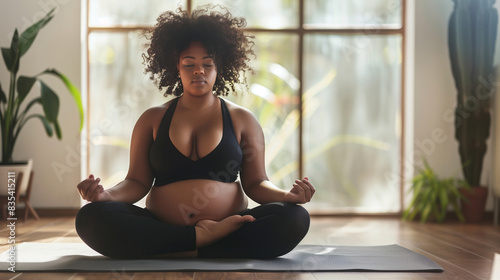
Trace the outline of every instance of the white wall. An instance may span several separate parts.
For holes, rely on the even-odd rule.
[[[63,135],[62,142],[53,137],[48,139],[40,121],[35,119],[27,123],[19,138],[14,151],[14,160],[24,160],[30,158],[34,160],[35,179],[32,194],[32,205],[36,208],[78,208],[81,202],[75,189],[80,179],[80,158],[78,154],[80,139],[79,130],[79,116],[73,99],[64,86],[58,79],[51,77],[43,77],[44,81],[59,94],[61,105],[59,119]],[[9,47],[15,27],[21,32],[29,26],[44,16],[51,8],[56,7],[55,17],[41,30],[30,50],[22,57],[19,74],[24,75],[34,75],[50,67],[58,70],[64,74],[74,83],[77,88],[81,89],[81,77],[80,12],[81,4],[80,0],[18,0],[14,1],[2,1],[2,7],[0,11],[0,46]],[[0,66],[0,81],[4,90],[8,88],[9,76],[2,59]],[[38,88],[34,89],[27,98],[33,98],[40,95]],[[41,108],[36,108],[41,113]]]
[[[441,177],[456,176],[463,178],[461,170],[457,142],[454,137],[453,112],[456,102],[456,90],[451,71],[447,40],[447,30],[449,17],[452,12],[454,3],[450,0],[417,0],[415,4],[415,52],[414,123],[414,154],[423,154],[431,165]],[[490,185],[490,177],[492,172],[491,163],[491,136],[488,142],[488,150],[484,162],[481,184]],[[495,64],[499,64],[500,50],[498,37]],[[487,208],[492,209],[491,196]],[[495,7],[500,10],[500,3],[496,2]]]

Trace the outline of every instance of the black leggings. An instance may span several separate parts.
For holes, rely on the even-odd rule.
[[[103,255],[114,258],[142,258],[150,256],[179,252],[192,251],[196,249],[196,235],[194,226],[186,226],[172,225],[158,220],[149,210],[127,203],[110,201],[90,203],[81,208],[76,217],[76,230],[83,241],[92,248]],[[242,258],[265,259],[274,258],[290,252],[301,241],[308,231],[310,221],[308,212],[302,207],[294,204],[282,203],[271,203],[242,211],[239,215],[251,215],[257,220],[245,224],[240,228],[226,237],[208,246],[198,248],[198,257],[203,258]]]

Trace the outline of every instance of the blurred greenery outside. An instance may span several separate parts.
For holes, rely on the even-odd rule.
[[[299,159],[300,85],[302,81],[303,162],[304,174],[309,177],[317,189],[315,197],[306,207],[312,211],[378,213],[400,211],[400,183],[398,179],[401,135],[400,127],[401,115],[400,101],[401,91],[402,36],[398,34],[384,35],[358,31],[361,26],[390,28],[401,24],[400,1],[388,0],[304,0],[304,24],[311,27],[343,28],[353,26],[358,30],[350,34],[337,34],[333,32],[305,32],[303,50],[303,80],[299,80],[299,52],[300,36],[298,32],[266,32],[264,29],[297,28],[299,24],[299,0],[235,1],[224,0],[214,1],[193,0],[192,7],[208,3],[218,3],[227,7],[234,15],[246,17],[249,28],[260,28],[254,33],[256,59],[252,63],[255,74],[247,73],[247,88],[243,84],[235,95],[229,95],[228,99],[249,109],[255,114],[264,131],[266,142],[266,168],[271,181],[283,189],[289,189],[299,174]],[[105,186],[112,186],[124,178],[128,169],[130,136],[136,120],[148,108],[167,101],[144,73],[141,56],[146,42],[139,32],[120,27],[152,25],[160,12],[175,9],[179,1],[152,0],[144,1],[128,0],[126,6],[122,0],[89,0],[89,68],[90,122],[89,126],[90,152],[88,156],[90,172],[103,177]],[[92,31],[92,27],[113,27],[113,31]]]

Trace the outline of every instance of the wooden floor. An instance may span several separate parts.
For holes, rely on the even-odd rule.
[[[45,279],[54,280],[115,279],[119,280],[194,279],[198,280],[209,279],[253,279],[268,280],[272,279],[293,280],[303,279],[312,280],[323,280],[340,279],[344,280],[361,279],[462,279],[466,280],[483,279],[490,279],[494,255],[500,252],[500,227],[494,227],[490,221],[480,224],[462,224],[455,222],[450,222],[442,225],[436,224],[421,224],[413,222],[401,222],[398,218],[362,217],[313,217],[310,231],[302,243],[307,244],[362,245],[376,245],[397,244],[424,255],[435,261],[444,268],[445,272],[441,273],[319,273],[265,273],[243,272],[225,273],[203,272],[169,273],[129,273],[125,272],[103,273],[22,273],[0,272],[0,280],[7,279]],[[74,229],[74,219],[66,217],[58,218],[43,218],[39,221],[30,220],[24,223],[17,223],[16,240],[18,244],[24,242],[63,243],[81,242]],[[6,238],[9,232],[4,220],[0,224],[0,252],[7,251]]]

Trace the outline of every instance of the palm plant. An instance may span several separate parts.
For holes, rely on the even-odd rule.
[[[53,18],[54,8],[44,17],[32,25],[19,35],[16,28],[12,39],[10,48],[1,48],[3,59],[10,74],[10,85],[7,93],[5,93],[0,84],[0,118],[2,146],[2,163],[10,163],[13,161],[12,156],[15,144],[22,129],[27,122],[31,119],[39,119],[42,123],[48,136],[53,136],[54,132],[58,139],[62,139],[62,134],[60,126],[57,120],[60,106],[59,97],[40,77],[44,75],[53,75],[61,80],[74,98],[80,114],[80,131],[83,126],[83,110],[80,92],[70,81],[67,77],[55,69],[49,68],[33,76],[18,76],[20,62],[20,58],[28,51],[41,28],[42,28]],[[40,85],[40,96],[31,100],[27,105],[21,108],[21,106],[37,81]],[[30,113],[30,109],[37,104],[42,106],[44,114]]]

